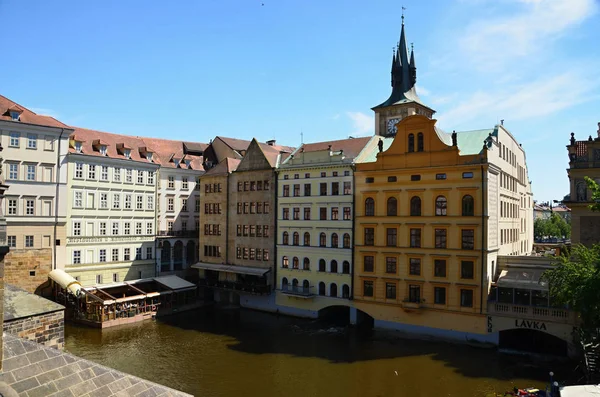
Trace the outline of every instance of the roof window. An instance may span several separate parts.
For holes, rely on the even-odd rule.
[[[100,148],[100,154],[104,156],[108,155],[107,154],[107,146],[105,145],[101,145]]]
[[[125,148],[124,153],[125,158],[130,159],[131,157],[131,151],[130,149],[126,149]]]
[[[76,141],[75,144],[75,149],[77,153],[81,153],[82,151],[82,142]]]
[[[20,112],[16,111],[10,111],[9,113],[12,120],[13,121],[20,121]]]

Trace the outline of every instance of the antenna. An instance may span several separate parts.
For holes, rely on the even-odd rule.
[[[301,138],[301,144],[303,144],[303,132],[301,127],[301,134],[300,132]]]

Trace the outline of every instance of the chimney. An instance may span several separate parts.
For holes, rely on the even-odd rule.
[[[272,139],[274,140],[270,140],[266,141],[266,144],[270,146],[274,146],[276,142],[276,140]]]

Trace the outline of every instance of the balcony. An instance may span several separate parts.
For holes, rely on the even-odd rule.
[[[199,231],[195,230],[180,231],[171,230],[173,231],[164,230],[162,230],[158,232],[157,236],[160,237],[187,237],[198,238],[199,236]]]
[[[199,286],[207,287],[231,291],[239,292],[248,293],[256,295],[270,295],[271,291],[271,287],[267,285],[254,284],[238,282],[226,281],[221,281],[209,279],[201,279],[197,282]]]
[[[502,316],[506,316],[536,320],[547,321],[558,323],[574,324],[576,320],[576,316],[575,313],[569,310],[560,308],[540,307],[502,303],[492,301],[488,301],[488,314]]]
[[[424,306],[423,307],[423,302],[419,300],[415,301],[407,299],[405,299],[402,304],[403,309],[410,312],[413,311],[420,311]]]
[[[311,292],[312,287],[307,287],[288,285],[283,285],[281,291],[285,295],[302,298],[311,298],[315,296],[315,294]]]

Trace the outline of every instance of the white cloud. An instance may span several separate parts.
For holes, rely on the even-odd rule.
[[[346,112],[346,115],[351,119],[353,126],[353,131],[352,135],[368,135],[373,133],[374,129],[374,117],[361,112]]]
[[[514,66],[514,57],[534,56],[538,52],[544,50],[550,42],[559,37],[567,30],[595,14],[598,7],[595,0],[518,0],[520,12],[509,16],[493,18],[488,17],[472,22],[466,29],[459,43],[460,47],[477,67],[484,69],[497,67],[505,60]]]

